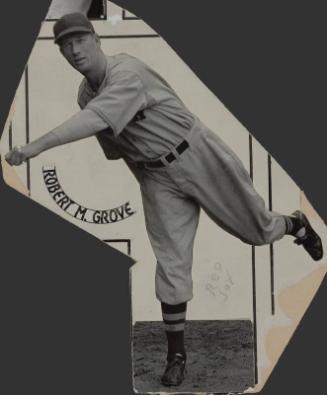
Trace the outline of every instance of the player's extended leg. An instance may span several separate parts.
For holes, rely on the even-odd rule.
[[[142,195],[147,231],[157,260],[156,275],[156,294],[161,304],[163,318],[165,325],[168,347],[166,368],[161,380],[164,386],[179,386],[184,378],[184,372],[186,361],[186,354],[184,344],[184,331],[187,303],[192,297],[192,277],[193,243],[199,219],[199,205],[192,200],[186,197],[176,188],[167,175],[166,169],[161,169],[152,173],[147,170],[140,178]]]
[[[293,216],[286,216],[269,211],[265,206],[264,201],[255,190],[251,179],[243,164],[233,151],[214,133],[200,124],[196,133],[192,130],[190,138],[190,148],[182,154],[179,164],[180,169],[179,173],[181,179],[191,180],[191,182],[183,184],[183,190],[195,199],[212,219],[225,230],[247,243],[254,245],[262,245],[269,244],[280,239],[286,234],[290,234],[296,237],[296,242],[303,245],[313,259],[317,260],[322,257],[322,246],[320,238],[313,230],[305,216],[297,211]]]

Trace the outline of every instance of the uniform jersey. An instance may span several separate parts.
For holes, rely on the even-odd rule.
[[[175,92],[164,79],[148,66],[136,58],[126,54],[121,54],[107,57],[107,66],[105,78],[97,92],[93,91],[85,78],[80,85],[78,96],[78,102],[81,108],[91,110],[103,119],[108,126],[107,130],[98,133],[97,137],[107,157],[112,158],[118,153],[126,159],[134,162],[139,161],[153,160],[168,152],[171,148],[181,142],[185,136],[193,126],[195,119],[194,115],[186,108]]]

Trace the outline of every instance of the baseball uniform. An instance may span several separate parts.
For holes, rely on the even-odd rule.
[[[97,92],[93,91],[86,79],[81,82],[78,97],[78,102],[81,108],[90,110],[107,124],[109,128],[95,135],[108,159],[123,158],[139,182],[142,196],[147,232],[157,260],[156,279],[156,296],[162,302],[175,305],[192,299],[192,274],[193,244],[199,220],[201,207],[214,222],[231,234],[249,244],[258,245],[271,243],[281,238],[286,232],[285,217],[266,209],[263,199],[255,191],[251,180],[241,161],[229,147],[194,115],[186,107],[166,81],[148,66],[139,60],[126,54],[107,57],[106,76]]]

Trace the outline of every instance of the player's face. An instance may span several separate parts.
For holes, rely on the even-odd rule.
[[[86,33],[78,33],[64,38],[60,46],[60,50],[63,55],[66,59],[75,69],[84,74],[92,70],[97,66],[97,62],[99,58],[99,42],[94,34]]]

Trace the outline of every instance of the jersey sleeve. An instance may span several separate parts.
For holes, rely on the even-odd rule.
[[[113,131],[114,135],[117,137],[134,117],[137,112],[144,109],[146,106],[146,98],[142,82],[138,75],[131,72],[121,72],[116,74],[106,87],[102,90],[100,94],[89,102],[85,108],[92,110],[102,118]]]

